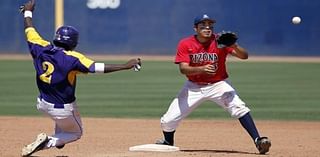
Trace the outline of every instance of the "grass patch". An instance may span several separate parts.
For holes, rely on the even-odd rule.
[[[145,61],[141,72],[125,71],[101,75],[79,75],[77,83],[77,99],[81,114],[86,117],[93,117],[160,118],[163,113],[165,113],[172,99],[176,96],[186,79],[179,72],[177,65],[170,62],[162,61]],[[228,65],[230,80],[240,96],[249,106],[255,119],[280,120],[305,120],[316,121],[320,120],[320,105],[319,101],[320,87],[320,76],[319,63],[272,63],[240,62],[230,62]],[[38,93],[35,81],[35,74],[31,61],[0,61],[0,68],[1,73],[0,78],[1,85],[0,96],[0,115],[35,116],[41,115],[36,109],[35,104]],[[226,119],[230,118],[229,114],[213,103],[206,102],[195,110],[188,118],[203,118],[208,119],[213,118]]]

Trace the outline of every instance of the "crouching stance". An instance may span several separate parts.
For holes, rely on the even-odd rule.
[[[260,137],[250,113],[250,109],[246,105],[240,98],[228,79],[228,75],[226,69],[226,60],[228,55],[231,55],[241,59],[248,59],[248,54],[245,49],[241,47],[236,43],[237,37],[234,33],[229,32],[218,35],[213,34],[213,27],[216,21],[205,14],[195,18],[194,23],[194,29],[196,34],[181,40],[177,48],[175,63],[179,65],[180,72],[185,75],[188,79],[175,99],[171,103],[166,113],[161,118],[161,127],[165,138],[156,142],[158,144],[174,145],[174,134],[179,123],[191,113],[196,108],[205,101],[211,101],[218,105],[228,112],[232,117],[237,118],[249,134],[254,142],[260,154],[264,154],[269,151],[271,144],[270,140],[266,137]]]
[[[36,80],[40,95],[37,98],[37,109],[52,119],[55,123],[55,131],[53,135],[49,136],[43,132],[39,134],[33,143],[25,146],[22,150],[22,156],[29,156],[37,151],[56,147],[60,149],[67,144],[80,139],[83,133],[82,124],[75,97],[76,81],[76,75],[80,73],[106,73],[134,68],[139,70],[141,63],[139,58],[129,60],[126,64],[108,64],[95,62],[79,52],[74,51],[75,47],[77,46],[79,33],[73,26],[63,26],[57,29],[53,42],[53,44],[43,39],[36,30],[32,23],[32,12],[34,11],[35,1],[31,0],[21,7],[21,11],[24,15],[25,33],[30,52],[36,73]]]

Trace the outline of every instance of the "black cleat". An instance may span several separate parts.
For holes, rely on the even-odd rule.
[[[168,145],[173,146],[173,144],[172,144],[167,141],[163,139],[159,140],[157,140],[155,144]]]
[[[56,146],[57,149],[61,149],[64,148],[65,144],[58,146]]]
[[[269,152],[269,148],[271,147],[271,141],[267,138],[269,137],[258,137],[260,138],[256,138],[255,141],[256,148],[257,148],[260,154],[267,154],[265,153]]]

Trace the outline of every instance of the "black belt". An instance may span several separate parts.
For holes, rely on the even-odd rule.
[[[64,108],[64,104],[54,104],[54,108],[60,108],[60,109]]]
[[[54,105],[54,108],[63,109],[64,108],[64,104],[57,104],[49,102],[45,100],[40,96],[39,97],[40,101],[42,99],[45,101]]]
[[[216,83],[217,82],[194,82],[195,84],[200,85],[208,85]]]

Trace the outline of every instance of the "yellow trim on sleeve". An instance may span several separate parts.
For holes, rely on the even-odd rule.
[[[94,62],[94,61],[88,58],[82,54],[78,52],[74,51],[64,51],[66,54],[74,57],[78,58],[81,63],[86,67],[89,68]]]
[[[48,46],[49,44],[50,46],[50,42],[47,41],[43,39],[42,38],[39,34],[35,29],[34,27],[29,27],[25,29],[25,33],[26,35],[27,41],[31,43],[40,45],[44,47]]]

